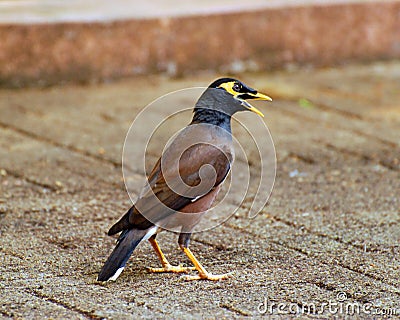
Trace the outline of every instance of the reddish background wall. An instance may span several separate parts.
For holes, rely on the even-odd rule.
[[[323,6],[314,6],[268,9],[252,12],[141,20],[132,20],[104,23],[67,23],[24,25],[0,25],[0,86],[46,85],[70,81],[86,81],[110,79],[138,74],[165,72],[173,76],[177,76],[199,70],[213,69],[222,72],[238,72],[246,70],[256,70],[260,71],[283,66],[289,63],[311,63],[317,65],[329,65],[354,60],[400,58],[400,1],[371,3],[346,4]]]

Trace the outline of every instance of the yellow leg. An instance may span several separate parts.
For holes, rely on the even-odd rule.
[[[214,275],[210,273],[209,274],[193,254],[189,248],[184,247],[183,250],[184,252],[191,261],[195,267],[195,268],[198,272],[198,275],[194,276],[186,276],[185,279],[188,280],[202,280],[200,279],[211,280],[216,281],[226,279],[232,276],[232,273],[228,273],[219,275]]]
[[[154,238],[150,238],[149,241],[150,242],[158,257],[162,265],[162,268],[149,268],[147,269],[151,272],[158,273],[168,272],[177,273],[187,273],[196,268],[192,267],[184,267],[180,265],[178,266],[172,266],[166,258],[158,244],[158,243]]]

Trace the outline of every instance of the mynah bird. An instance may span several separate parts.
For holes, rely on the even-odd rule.
[[[189,241],[194,228],[199,222],[203,213],[210,209],[220,190],[222,184],[230,171],[234,155],[231,126],[231,118],[236,112],[249,110],[263,117],[261,112],[250,104],[247,100],[264,100],[271,101],[271,98],[249,87],[236,79],[228,78],[222,78],[213,82],[201,95],[194,107],[192,121],[174,137],[171,143],[167,146],[148,177],[146,184],[140,193],[136,202],[117,223],[112,226],[108,232],[110,236],[121,232],[114,249],[98,275],[98,281],[116,280],[123,270],[134,249],[142,242],[148,240],[155,251],[161,263],[162,268],[148,268],[152,272],[188,273],[192,270],[197,270],[197,275],[187,276],[187,280],[205,279],[210,280],[219,280],[229,278],[230,273],[216,275],[209,273],[197,259],[189,248]],[[195,267],[174,266],[170,264],[161,250],[155,236],[161,231],[176,227],[180,229],[178,242],[180,248],[186,255]]]

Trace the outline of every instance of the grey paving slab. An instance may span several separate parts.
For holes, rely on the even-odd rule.
[[[284,317],[326,318],[347,316],[344,312],[334,314],[327,309],[309,314],[302,307],[314,304],[318,306],[344,298],[344,303],[370,307],[375,311],[399,312],[399,201],[400,179],[398,142],[400,101],[393,84],[400,80],[397,61],[367,65],[351,65],[336,69],[301,70],[263,74],[242,74],[243,80],[273,96],[276,100],[270,105],[257,105],[263,110],[275,144],[278,161],[275,187],[268,204],[255,219],[247,217],[251,194],[233,217],[219,228],[193,235],[192,249],[208,269],[216,273],[235,271],[234,278],[220,282],[186,282],[174,274],[150,275],[145,268],[159,263],[148,244],[140,246],[117,282],[103,285],[95,281],[97,273],[116,240],[106,236],[107,229],[131,204],[123,185],[120,165],[123,142],[131,121],[141,108],[162,94],[181,88],[206,85],[218,75],[203,74],[192,78],[169,80],[164,77],[145,77],[106,84],[74,85],[42,89],[0,90],[0,289],[8,294],[0,296],[0,315],[4,318],[105,318],[109,319],[144,318],[179,318],[196,319],[261,317],[258,307],[267,299],[270,303],[283,303],[295,310]],[[176,234],[164,233],[159,236],[161,246],[172,263],[190,264],[178,248]],[[161,138],[152,150],[150,161],[154,161],[165,140]],[[169,129],[174,130],[187,123],[185,116],[172,123]],[[254,153],[250,153],[251,168],[255,173],[259,165]],[[251,148],[251,140],[236,129],[246,147]],[[360,312],[355,318],[376,318],[373,313]],[[226,211],[235,210],[235,201],[225,204]],[[339,102],[326,107],[324,97]],[[262,136],[263,130],[254,124],[254,133]],[[139,146],[146,138],[139,134],[135,143]],[[253,115],[238,115],[238,119],[251,120]],[[376,88],[383,90],[381,95],[376,95]],[[190,100],[176,100],[184,105]],[[158,115],[150,111],[149,119]],[[137,172],[135,179],[145,178]],[[271,315],[279,316],[276,309]],[[349,111],[346,105],[355,107]]]

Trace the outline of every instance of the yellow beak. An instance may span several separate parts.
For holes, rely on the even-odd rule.
[[[259,100],[272,101],[272,98],[264,94],[258,92],[255,94],[250,94],[248,95],[254,96],[253,100]]]
[[[258,92],[254,94],[250,93],[248,93],[246,94],[252,97],[247,99],[257,100],[272,101],[272,98],[264,94]],[[246,105],[249,111],[251,111],[257,114],[262,117],[264,117],[264,114],[256,108],[246,101]]]
[[[249,103],[250,107],[248,107],[248,110],[253,112],[257,114],[262,117],[264,117],[264,114],[256,108],[253,106],[252,107]]]

